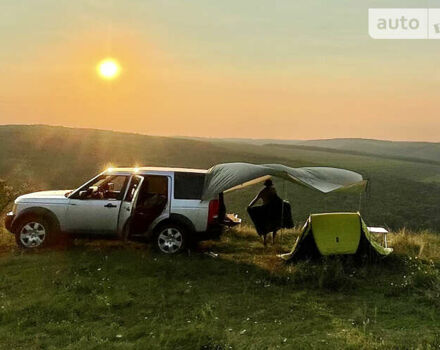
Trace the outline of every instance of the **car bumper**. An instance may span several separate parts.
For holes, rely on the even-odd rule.
[[[12,225],[13,221],[15,218],[15,214],[13,212],[9,212],[6,214],[5,221],[5,226],[8,231],[12,233]]]

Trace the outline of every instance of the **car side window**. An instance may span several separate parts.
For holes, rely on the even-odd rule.
[[[201,199],[204,183],[205,178],[205,174],[201,173],[195,173],[175,172],[174,177],[174,199]]]

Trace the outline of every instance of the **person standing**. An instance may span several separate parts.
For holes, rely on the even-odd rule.
[[[251,218],[255,225],[258,234],[263,237],[264,246],[267,246],[266,237],[268,233],[272,232],[272,242],[274,244],[277,231],[282,225],[281,221],[282,217],[283,203],[282,199],[279,197],[271,179],[267,179],[264,183],[264,187],[249,204],[247,210]],[[263,203],[261,206],[255,207],[253,206],[261,199]]]

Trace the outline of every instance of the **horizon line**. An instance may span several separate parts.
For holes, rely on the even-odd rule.
[[[98,131],[111,132],[125,134],[130,134],[144,136],[156,137],[190,139],[215,140],[228,140],[232,141],[236,140],[263,141],[299,142],[312,141],[350,140],[378,141],[385,142],[393,142],[397,143],[401,142],[410,143],[419,143],[440,144],[440,141],[414,140],[392,139],[383,139],[363,137],[328,137],[322,138],[300,139],[272,138],[234,137],[223,136],[225,137],[207,136],[183,135],[175,134],[171,135],[157,134],[151,134],[133,131],[92,127],[76,126],[57,124],[31,123],[22,123],[6,124],[0,123],[0,127],[15,126],[26,126],[30,127],[34,126],[73,129],[91,130]]]

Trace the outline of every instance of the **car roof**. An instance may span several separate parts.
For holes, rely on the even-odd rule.
[[[106,170],[105,173],[145,173],[152,172],[163,173],[178,172],[195,173],[199,173],[203,174],[208,173],[206,169],[183,168],[171,167],[111,167]]]

